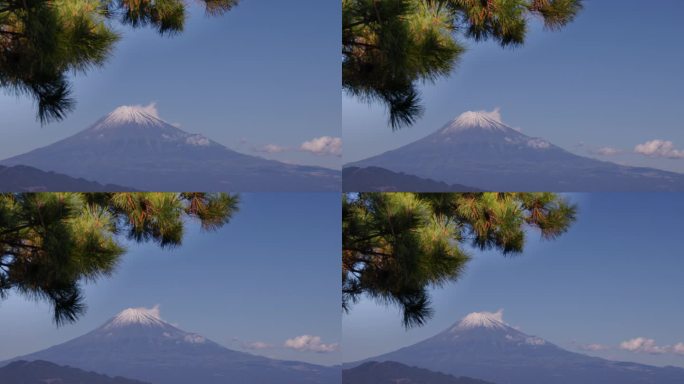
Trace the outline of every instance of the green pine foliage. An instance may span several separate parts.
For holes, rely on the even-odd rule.
[[[112,25],[114,21],[134,28],[149,27],[156,29],[161,35],[171,35],[182,32],[187,15],[188,5],[185,0],[0,0],[0,87],[16,95],[26,95],[33,98],[37,105],[37,115],[41,123],[62,120],[74,107],[74,101],[71,97],[70,74],[83,73],[94,67],[102,67],[111,55],[116,42],[121,38]],[[238,4],[238,0],[201,0],[208,15],[220,15]]]
[[[31,299],[46,301],[53,305],[54,321],[59,325],[77,320],[85,311],[84,298],[81,291],[81,284],[96,281],[115,272],[117,264],[126,251],[121,243],[124,238],[138,242],[153,242],[165,248],[181,245],[186,221],[197,220],[205,230],[215,230],[227,224],[238,208],[238,196],[225,194],[187,193],[23,193],[19,194],[0,194],[0,298],[5,298],[13,291]]]
[[[462,274],[471,257],[466,248],[485,250],[494,249],[506,255],[521,253],[530,230],[537,230],[544,239],[552,239],[566,232],[575,220],[576,207],[554,193],[446,193],[436,194],[414,193],[362,193],[343,195],[342,307],[347,313],[364,295],[385,305],[396,305],[402,310],[404,327],[421,326],[434,314],[430,304],[429,290],[457,280]]]
[[[347,93],[369,103],[378,102],[385,105],[388,111],[389,123],[393,130],[413,124],[423,111],[417,86],[422,83],[435,81],[452,73],[465,49],[461,39],[468,38],[477,41],[493,39],[503,46],[516,46],[524,43],[530,17],[539,18],[548,29],[555,30],[572,21],[582,8],[582,0],[342,0],[343,23],[342,27],[343,87]]]

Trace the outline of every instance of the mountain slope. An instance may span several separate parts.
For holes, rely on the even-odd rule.
[[[4,384],[113,384],[149,384],[144,382],[117,377],[113,378],[92,372],[87,372],[79,369],[66,366],[61,366],[45,361],[35,361],[31,362],[21,361],[17,361],[0,368],[0,382]]]
[[[122,106],[118,108],[88,128],[68,138],[39,149],[1,161],[5,165],[25,165],[105,183],[124,185],[141,190],[168,191],[191,190],[248,192],[253,191],[339,191],[341,183],[340,172],[320,167],[292,165],[235,152],[201,135],[187,133],[165,122],[141,107]]]
[[[483,312],[470,314],[450,328],[422,342],[379,356],[368,359],[365,361],[394,361],[443,373],[477,378],[501,384],[601,384],[609,383],[632,384],[675,384],[684,382],[684,369],[672,367],[656,367],[633,363],[611,361],[567,351],[538,337],[528,335],[509,326],[503,321],[502,312],[492,313]],[[346,367],[353,367],[360,363],[354,363]]]
[[[431,135],[404,146],[364,160],[348,164],[347,167],[369,167],[373,166],[452,184],[457,183],[485,190],[506,191],[554,191],[565,192],[580,191],[584,192],[603,191],[684,191],[684,175],[655,169],[624,166],[575,155],[542,139],[527,136],[504,124],[497,112],[481,112],[464,113]]]
[[[104,185],[86,180],[81,178],[77,179],[64,175],[52,172],[45,172],[35,168],[21,165],[9,167],[0,166],[0,192],[27,192],[56,191],[65,192],[69,191],[80,192],[107,192],[130,191],[131,188],[108,184]]]
[[[391,192],[395,191],[399,192],[403,191],[418,192],[474,192],[479,190],[461,185],[450,185],[446,183],[390,171],[386,169],[377,167],[357,168],[359,167],[345,167],[343,170],[343,192]]]
[[[157,309],[131,308],[121,312],[107,323],[95,330],[75,339],[39,352],[17,358],[14,360],[45,360],[106,374],[127,377],[150,382],[154,384],[183,384],[192,383],[215,384],[234,383],[257,384],[336,384],[340,382],[340,370],[301,362],[282,361],[231,350],[201,336],[183,331],[162,320]]]
[[[492,384],[485,381],[463,377],[456,377],[419,368],[411,367],[395,362],[369,362],[361,365],[355,368],[349,369],[343,371],[343,384],[446,384]]]

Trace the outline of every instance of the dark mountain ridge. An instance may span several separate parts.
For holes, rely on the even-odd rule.
[[[430,371],[426,369],[411,367],[395,362],[369,362],[351,369],[347,369],[343,371],[343,384],[492,384],[492,383],[480,380],[463,377],[458,377]]]
[[[480,190],[461,185],[453,185],[402,173],[393,172],[383,168],[377,167],[357,168],[359,167],[345,167],[343,170],[343,191],[346,192],[475,192]]]
[[[49,191],[72,192],[107,192],[130,191],[133,189],[111,184],[104,185],[81,178],[74,178],[53,172],[46,172],[32,167],[20,165],[10,167],[0,166],[0,192],[38,192]]]
[[[82,370],[67,366],[61,366],[45,361],[38,360],[33,362],[21,361],[17,361],[0,368],[0,382],[3,384],[108,384],[150,384],[140,381],[127,379],[120,377],[112,377]]]

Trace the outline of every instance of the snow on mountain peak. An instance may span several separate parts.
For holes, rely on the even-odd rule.
[[[118,107],[104,118],[96,128],[104,128],[124,124],[130,124],[130,123],[148,126],[164,126],[164,121],[160,119],[155,103],[152,103],[146,106],[134,105],[122,106]]]
[[[443,133],[457,132],[460,131],[477,128],[487,130],[504,130],[512,129],[503,123],[499,109],[497,108],[492,111],[468,111],[463,113],[445,126],[442,130]]]
[[[122,311],[107,324],[106,329],[137,324],[148,326],[152,326],[165,325],[166,323],[161,319],[159,305],[157,305],[152,308],[129,308]]]
[[[469,314],[462,319],[456,328],[456,330],[472,329],[477,328],[503,329],[507,328],[507,324],[503,321],[503,309],[501,309],[495,313],[487,312],[474,312]]]

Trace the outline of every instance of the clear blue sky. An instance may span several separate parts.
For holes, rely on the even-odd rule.
[[[345,141],[345,162],[354,161],[395,148],[430,134],[466,110],[489,110],[499,107],[504,121],[527,135],[546,138],[555,144],[579,154],[586,155],[605,147],[621,150],[621,154],[600,158],[633,165],[645,165],[684,172],[684,152],[679,153],[679,159],[652,158],[632,153],[637,144],[657,139],[673,142],[673,149],[684,149],[684,125],[679,114],[684,100],[684,77],[680,75],[684,64],[684,49],[681,43],[684,27],[679,18],[684,11],[684,2],[673,0],[658,1],[656,5],[640,0],[611,1],[586,0],[584,10],[574,22],[559,32],[547,32],[536,22],[525,45],[515,49],[502,49],[494,43],[477,43],[466,41],[468,49],[456,71],[448,78],[422,88],[426,114],[414,126],[393,134],[387,126],[383,107],[376,105],[369,107],[345,96],[343,100],[343,137]]]
[[[335,193],[315,194],[243,194],[240,211],[226,227],[216,233],[201,233],[197,226],[191,226],[181,247],[170,251],[162,250],[152,245],[131,245],[115,275],[86,287],[85,294],[89,308],[87,314],[77,323],[58,328],[51,322],[51,308],[48,304],[30,302],[15,294],[0,303],[0,360],[35,351],[66,341],[98,327],[125,308],[160,305],[162,318],[186,331],[198,333],[232,349],[241,349],[244,344],[260,342],[274,346],[267,349],[246,351],[272,357],[326,364],[339,363],[340,352],[320,353],[283,348],[285,340],[304,335],[320,336],[323,344],[339,344],[341,336],[340,301],[340,195]]]
[[[381,307],[372,302],[365,301],[354,307],[351,314],[343,316],[343,360],[348,361],[369,357],[420,341],[449,327],[471,312],[504,310],[504,321],[529,334],[535,335],[574,351],[581,351],[581,345],[600,344],[610,349],[593,354],[597,356],[660,365],[684,365],[684,355],[635,353],[619,349],[622,342],[639,337],[653,339],[656,346],[671,346],[684,342],[684,310],[681,304],[681,294],[684,290],[684,261],[681,239],[684,226],[684,199],[681,194],[639,194],[598,194],[569,196],[579,207],[578,220],[569,232],[556,240],[540,242],[537,235],[531,236],[524,255],[508,258],[495,253],[473,253],[474,257],[461,281],[433,292],[435,317],[424,327],[406,331],[401,327],[399,309]]]
[[[222,144],[245,153],[256,154],[253,149],[272,144],[288,148],[288,152],[259,155],[291,162],[338,167],[341,159],[335,156],[320,156],[294,150],[304,142],[320,136],[340,137],[340,29],[341,17],[339,0],[275,1],[245,0],[223,17],[207,18],[201,8],[191,7],[191,17],[183,34],[172,38],[165,38],[148,29],[131,31],[116,24],[117,29],[125,33],[112,58],[103,68],[75,77],[74,95],[78,102],[77,108],[64,122],[43,127],[35,121],[35,110],[31,99],[0,94],[0,158],[6,158],[59,140],[88,127],[98,119],[120,105],[145,105],[155,101],[162,118],[172,123],[179,123],[184,130],[202,134]]]

